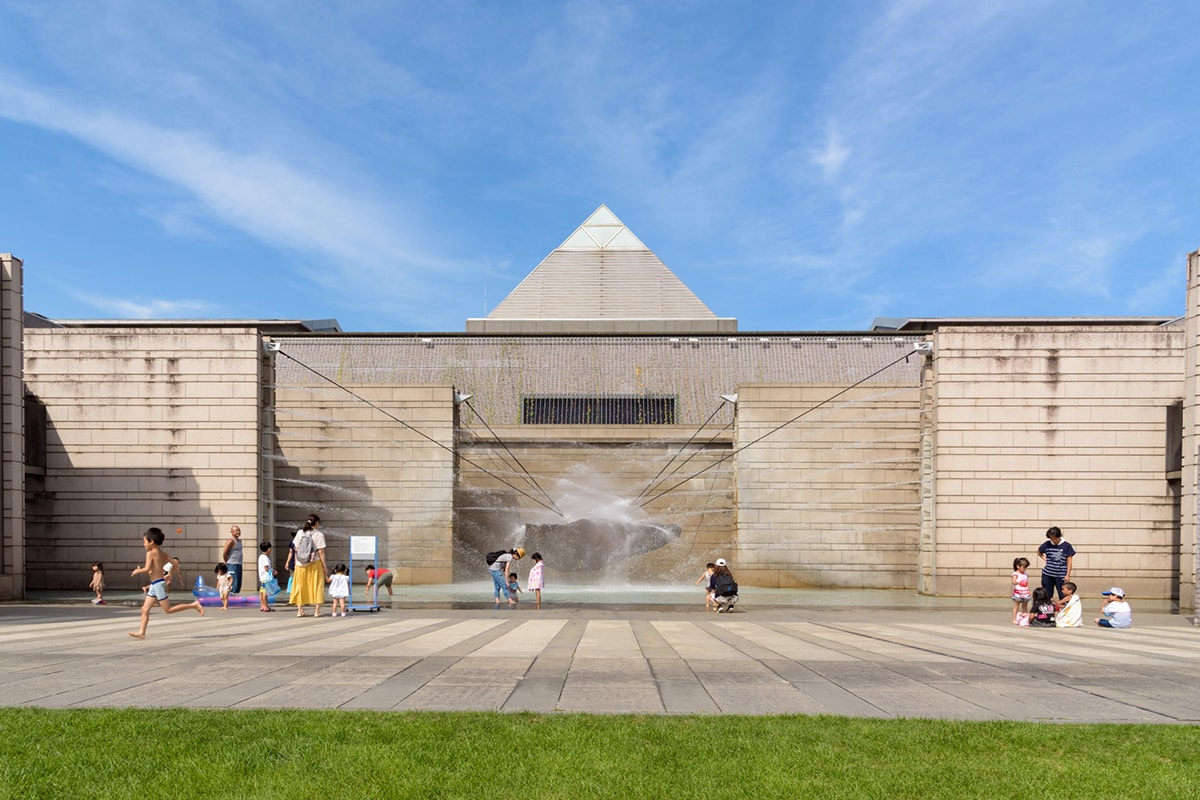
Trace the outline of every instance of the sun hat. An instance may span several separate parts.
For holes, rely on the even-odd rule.
[[[722,558],[718,558],[715,563],[718,566],[726,566],[726,560]]]
[[[1113,587],[1106,591],[1102,592],[1102,595],[1114,595],[1123,598],[1125,593],[1121,588],[1117,587]]]
[[[525,555],[525,550],[518,546],[515,550],[516,557],[519,559],[523,558]]]

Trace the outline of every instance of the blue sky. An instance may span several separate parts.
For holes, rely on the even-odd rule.
[[[1054,2],[521,2],[200,2],[3,0],[0,4],[0,249],[24,259],[26,308],[54,318],[335,318],[352,331],[457,331],[495,305],[603,202],[719,316],[737,317],[742,331],[861,330],[877,316],[1182,315],[1186,254],[1200,245],[1200,3],[1061,0]]]

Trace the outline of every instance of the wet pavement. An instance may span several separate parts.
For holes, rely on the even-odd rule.
[[[153,611],[147,641],[135,641],[125,634],[137,628],[137,594],[109,594],[109,605],[92,606],[84,594],[36,593],[29,602],[0,604],[0,706],[414,709],[667,714],[829,714],[862,717],[916,717],[1094,722],[1200,722],[1200,634],[1191,617],[1171,613],[1165,604],[1133,600],[1135,627],[1129,630],[1016,628],[1005,600],[925,598],[906,592],[752,590],[732,614],[705,613],[699,588],[560,589],[542,608],[495,609],[489,601],[490,583],[402,589],[376,612],[353,612],[347,617],[297,618],[289,606],[264,615],[254,605],[171,615]],[[1085,621],[1097,616],[1098,598],[1085,598]]]

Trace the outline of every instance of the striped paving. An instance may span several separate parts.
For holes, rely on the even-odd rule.
[[[925,717],[982,720],[1183,723],[1200,722],[1200,632],[1187,617],[1158,613],[1135,614],[1139,626],[1129,631],[1017,629],[1008,623],[1009,611],[843,610],[760,609],[722,616],[694,610],[547,609],[510,612],[491,609],[400,608],[342,618],[298,619],[287,612],[265,615],[251,608],[152,617],[147,641],[133,641],[125,633],[136,627],[136,610],[123,607],[0,605],[0,706],[330,708],[382,710],[476,710],[664,714],[826,714],[865,717]]]

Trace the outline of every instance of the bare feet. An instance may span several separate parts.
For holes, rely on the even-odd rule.
[[[128,635],[133,638],[140,640],[145,640],[145,634],[143,633],[132,632],[128,632]]]
[[[200,616],[204,616],[205,612],[204,608],[199,601],[195,601],[195,606]]]

